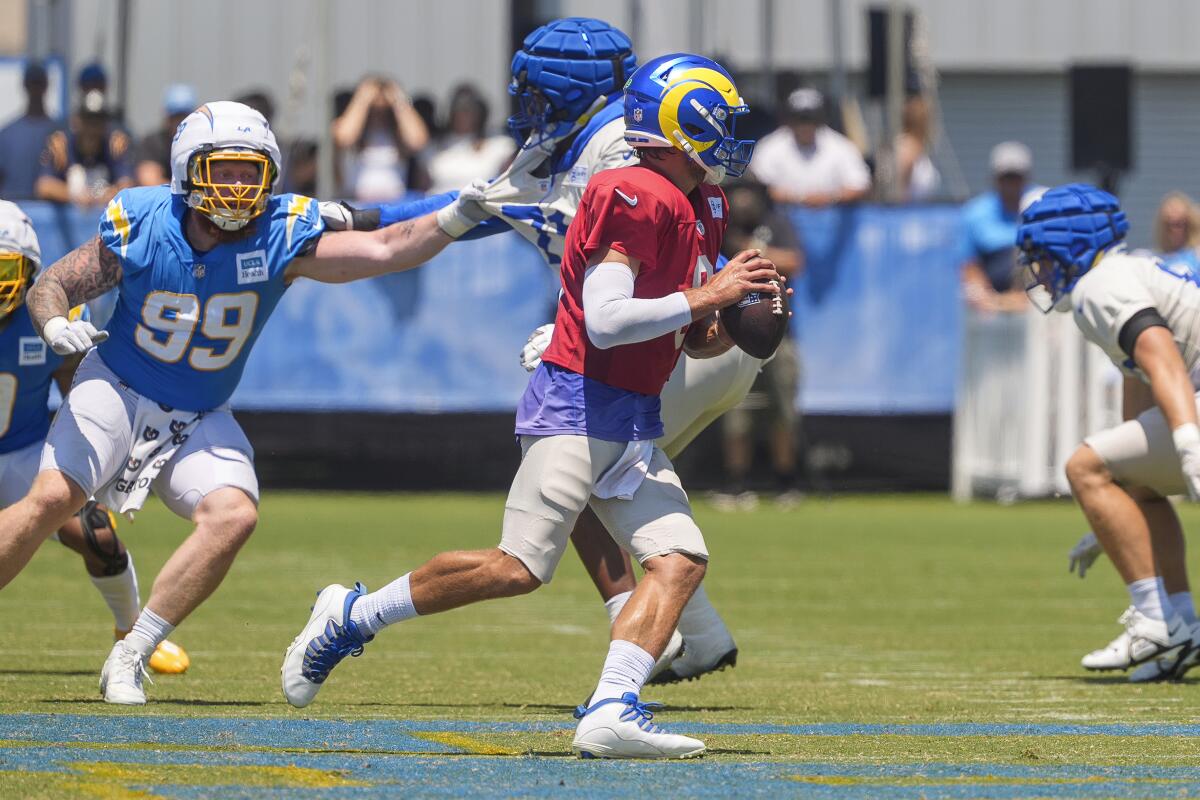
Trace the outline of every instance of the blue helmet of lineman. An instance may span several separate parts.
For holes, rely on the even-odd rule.
[[[637,64],[631,40],[622,32],[602,20],[579,17],[552,21],[529,34],[512,60],[509,93],[516,98],[518,111],[507,120],[510,130],[521,143],[531,136],[530,145],[569,134],[603,105],[603,99],[617,94]]]
[[[735,118],[749,111],[728,72],[713,60],[692,54],[676,53],[654,59],[641,66],[631,77],[625,88],[625,139],[633,148],[674,147],[682,150],[705,171],[707,183],[720,183],[725,176],[739,177],[743,174],[751,159],[755,141],[735,138]]]
[[[1057,306],[1068,296],[1080,278],[1090,270],[1104,252],[1122,242],[1129,229],[1129,224],[1114,195],[1087,184],[1077,183],[1059,186],[1048,190],[1022,212],[1016,243],[1021,252],[1021,262],[1028,271],[1027,291],[1034,302],[1045,312]]]

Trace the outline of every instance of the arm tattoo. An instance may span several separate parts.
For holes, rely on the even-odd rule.
[[[26,301],[37,330],[41,330],[49,319],[56,316],[66,316],[71,308],[101,295],[119,283],[123,274],[116,254],[103,244],[97,235],[50,266],[29,290]]]

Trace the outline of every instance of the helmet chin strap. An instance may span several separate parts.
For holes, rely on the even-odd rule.
[[[711,185],[720,185],[726,176],[726,168],[722,166],[712,166],[705,163],[692,145],[683,136],[679,130],[675,130],[672,134],[679,148],[683,150],[691,160],[703,169],[705,175],[704,182]]]
[[[186,203],[193,211],[197,213],[220,230],[228,232],[236,232],[242,229],[249,223],[249,219],[240,220],[224,218],[209,214],[198,209],[200,199],[194,199],[194,195],[200,194],[198,192],[194,192],[188,195]]]

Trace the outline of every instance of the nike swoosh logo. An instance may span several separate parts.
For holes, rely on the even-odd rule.
[[[621,190],[614,187],[614,191],[632,207],[636,206],[638,202],[638,198],[636,195],[631,198],[631,197],[623,193]]]

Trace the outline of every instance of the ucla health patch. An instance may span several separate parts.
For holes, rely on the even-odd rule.
[[[34,366],[46,364],[47,354],[47,345],[39,336],[19,337],[19,357],[18,362],[19,366]]]
[[[266,254],[264,250],[257,250],[242,254],[238,254],[236,258],[238,281],[238,285],[265,282],[268,278],[268,272]]]

